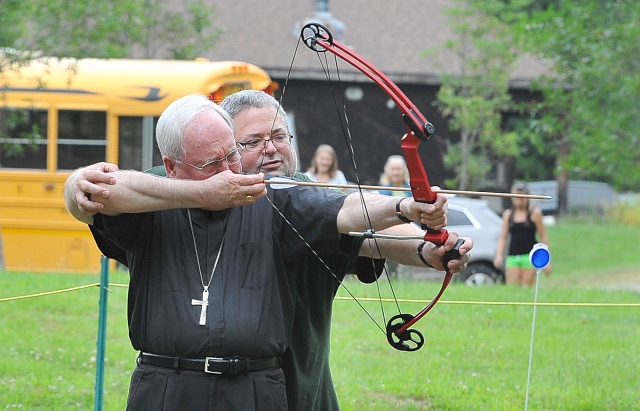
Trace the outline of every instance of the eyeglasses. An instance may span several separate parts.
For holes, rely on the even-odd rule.
[[[183,163],[190,166],[195,169],[202,171],[208,166],[208,171],[215,173],[219,170],[222,161],[226,161],[229,166],[236,164],[240,161],[241,157],[241,145],[238,143],[236,143],[236,147],[227,153],[224,158],[220,159],[214,159],[208,160],[201,166],[197,166],[188,162],[180,160],[175,160],[179,163]]]
[[[269,142],[273,144],[276,149],[286,147],[290,145],[293,135],[289,133],[284,134],[276,135],[270,138],[262,139],[253,139],[247,142],[238,142],[239,145],[243,147],[244,150],[251,152],[261,151],[265,149]]]

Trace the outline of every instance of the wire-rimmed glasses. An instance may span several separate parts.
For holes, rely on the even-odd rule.
[[[294,136],[288,132],[283,134],[279,134],[266,139],[258,138],[253,139],[246,142],[237,142],[245,151],[251,152],[255,152],[264,150],[270,141],[276,149],[284,148],[291,145],[291,140]]]
[[[183,163],[197,170],[202,171],[207,167],[207,171],[215,173],[219,170],[222,161],[226,161],[229,166],[235,165],[240,161],[241,157],[241,149],[243,148],[241,144],[236,142],[236,146],[231,150],[221,159],[212,159],[205,161],[202,166],[197,166],[182,160],[175,160],[179,163]]]

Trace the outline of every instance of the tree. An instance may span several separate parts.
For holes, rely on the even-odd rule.
[[[0,88],[6,85],[4,73],[15,71],[35,58],[44,57],[71,57],[67,67],[71,77],[75,69],[74,58],[90,57],[105,58],[132,57],[132,53],[137,52],[147,58],[169,57],[179,59],[192,59],[211,49],[216,38],[220,37],[221,31],[212,27],[215,6],[206,6],[202,0],[191,0],[183,3],[184,10],[172,10],[162,0],[124,0],[115,2],[104,0],[90,0],[79,2],[64,0],[0,0]],[[5,110],[5,126],[15,130],[26,124],[30,124],[28,110]],[[19,154],[24,145],[12,145],[4,141],[0,146],[8,154]],[[23,130],[21,138],[43,138],[37,129]]]
[[[143,39],[140,44],[144,47],[144,57],[149,58],[162,56],[177,59],[193,59],[212,49],[214,41],[224,32],[220,29],[214,29],[212,25],[212,17],[215,12],[215,6],[205,4],[204,0],[193,0],[183,3],[184,10],[175,10],[167,8],[165,0],[145,0],[145,23],[143,29]]]
[[[447,10],[448,14],[452,17],[451,24],[458,38],[445,41],[444,47],[457,55],[461,64],[460,74],[442,76],[442,84],[437,96],[436,104],[444,116],[448,117],[448,123],[451,130],[460,132],[460,142],[453,144],[448,142],[448,149],[443,161],[445,165],[455,171],[455,179],[447,181],[447,185],[455,185],[459,189],[478,189],[482,186],[491,167],[491,158],[515,156],[517,152],[515,132],[503,132],[503,113],[515,109],[508,90],[510,69],[516,58],[507,26],[494,16],[493,7],[505,7],[498,1],[466,0],[457,0],[460,6]],[[486,8],[491,13],[483,13]]]
[[[27,60],[36,54],[58,57],[92,57],[103,58],[130,57],[136,48],[143,50],[145,58],[169,57],[191,59],[212,48],[213,42],[222,32],[213,28],[214,6],[206,6],[202,0],[188,0],[183,3],[184,10],[174,10],[169,8],[166,2],[155,0],[124,0],[115,2],[104,0],[88,0],[81,2],[65,0],[0,0],[0,47],[20,50],[22,60]],[[15,56],[9,60],[17,61]]]
[[[640,127],[640,47],[640,11],[635,0],[599,1],[571,0],[558,2],[555,6],[532,12],[513,26],[524,48],[552,64],[552,74],[539,79],[533,85],[544,94],[544,99],[532,107],[533,116],[531,124],[540,139],[551,137],[556,149],[556,170],[561,189],[561,206],[566,205],[566,182],[570,179],[586,179],[608,182],[619,190],[640,190],[640,138],[637,131]]]
[[[180,59],[193,59],[205,51],[212,49],[213,43],[222,31],[213,28],[214,7],[205,5],[202,0],[187,0],[183,2],[184,10],[174,11],[164,2],[157,0],[84,0],[79,2],[66,0],[0,0],[0,106],[2,101],[2,88],[7,86],[5,74],[10,71],[16,71],[32,60],[43,56],[80,58],[87,57],[107,58],[132,57],[132,53],[140,49],[145,58],[170,57]],[[33,139],[44,138],[36,126],[26,129],[31,114],[30,110],[3,110],[1,126],[20,131],[20,137]],[[0,148],[8,154],[19,155],[24,146],[1,141],[4,137],[0,127]],[[71,77],[75,67],[72,59],[68,68]],[[2,265],[2,251],[0,242],[0,268]]]

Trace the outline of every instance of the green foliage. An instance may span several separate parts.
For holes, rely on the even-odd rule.
[[[622,0],[614,2],[601,2],[585,0],[561,1],[557,6],[531,13],[528,18],[513,26],[522,48],[552,64],[552,73],[533,85],[544,93],[544,100],[532,108],[537,114],[535,128],[552,138],[557,148],[558,171],[567,171],[569,178],[606,181],[618,189],[640,190],[640,141],[636,132],[640,126],[640,71],[637,57],[640,52],[640,11],[635,0]]]
[[[518,149],[517,160],[515,163],[515,178],[524,181],[530,181],[553,180],[555,177],[555,157],[556,151],[554,148],[552,139],[546,134],[535,129],[541,123],[530,112],[528,117],[512,117],[508,118],[505,124],[505,129],[511,131],[517,135],[517,145]]]
[[[143,42],[145,56],[149,58],[167,54],[174,59],[193,59],[212,49],[214,41],[222,34],[222,30],[213,28],[212,17],[215,13],[215,6],[205,4],[204,0],[194,0],[184,3],[184,10],[168,9],[165,1],[157,0],[146,0],[144,23]]]
[[[621,203],[617,205],[609,211],[609,218],[613,220],[627,225],[636,226],[640,226],[640,204],[633,205]]]
[[[481,187],[485,177],[491,170],[491,163],[487,154],[477,149],[472,155],[467,154],[466,157],[462,152],[464,145],[460,143],[458,144],[449,144],[447,152],[443,159],[443,164],[447,169],[456,170],[456,175],[462,175],[461,164],[466,163],[465,170],[467,174],[468,187]],[[445,181],[446,187],[453,187],[458,186],[458,178],[452,178]]]
[[[462,56],[463,50],[476,50],[475,54],[467,52],[466,61],[480,60],[483,54],[505,63],[496,65],[496,71],[487,70],[486,78],[498,84],[500,68],[509,69],[509,54],[531,53],[550,67],[549,73],[533,82],[533,89],[542,93],[544,99],[523,105],[518,110],[528,114],[529,124],[518,131],[517,143],[520,152],[503,151],[503,159],[517,154],[517,176],[521,178],[538,174],[531,163],[544,162],[555,175],[562,173],[569,179],[606,181],[619,190],[640,190],[640,139],[636,131],[640,128],[640,65],[637,57],[640,53],[640,10],[635,0],[621,0],[613,2],[601,2],[593,0],[550,0],[544,1],[522,0],[501,0],[481,1],[467,0],[468,9],[454,12],[454,29],[461,37],[447,42],[447,47]],[[471,128],[472,116],[460,115],[458,121],[451,121],[451,128],[471,135],[482,135],[481,128]],[[467,102],[467,107],[450,98],[451,92],[445,90],[440,101],[441,107],[451,105],[448,115],[472,109],[473,102]],[[473,77],[473,70],[484,65],[465,63],[461,77]],[[463,94],[457,86],[453,94],[463,97],[482,96],[488,102],[489,98],[478,92]],[[497,55],[491,55],[491,44],[497,45]],[[483,155],[477,148],[469,151],[476,155]],[[539,147],[538,152],[532,152],[531,147]],[[494,20],[500,23],[484,24]],[[544,158],[553,158],[552,164]],[[512,148],[509,141],[504,147]],[[491,29],[482,32],[483,26]]]
[[[449,119],[449,129],[460,132],[461,140],[455,145],[450,144],[443,162],[455,171],[455,185],[460,189],[479,189],[489,169],[486,159],[493,156],[504,157],[514,157],[517,152],[517,134],[502,131],[502,113],[513,110],[514,106],[508,91],[509,70],[515,59],[515,54],[511,44],[508,27],[490,14],[483,12],[483,6],[489,10],[500,7],[501,2],[485,2],[459,0],[459,6],[446,11],[451,17],[450,22],[458,38],[446,41],[445,48],[456,53],[460,59],[462,66],[459,74],[443,76],[436,104],[443,115]]]
[[[156,0],[124,0],[120,1],[92,0],[77,2],[66,0],[0,0],[0,88],[6,85],[4,73],[18,70],[33,59],[43,56],[81,58],[85,57],[108,58],[131,57],[133,53],[143,53],[145,58],[156,58],[193,59],[212,49],[213,43],[220,35],[222,31],[213,28],[213,18],[216,7],[206,5],[203,0],[190,0],[182,3],[183,9],[175,9],[164,1]],[[0,141],[0,148],[8,155],[19,155],[24,146]],[[21,138],[38,138],[39,130],[35,127],[28,132],[22,133]],[[68,66],[70,79],[74,73],[75,65],[71,62]],[[7,134],[0,131],[0,138],[6,138]]]
[[[102,0],[91,0],[80,2],[64,0],[26,0],[22,1],[2,0],[0,16],[0,46],[22,52],[8,56],[10,61],[24,61],[35,57],[31,52],[36,51],[48,56],[81,58],[86,57],[111,58],[131,56],[135,49],[144,50],[147,58],[170,55],[175,58],[192,59],[199,56],[203,51],[212,49],[212,43],[222,32],[212,28],[215,6],[208,6],[201,0],[191,0],[183,3],[184,10],[176,10],[160,0],[128,0],[115,2]]]
[[[25,0],[19,4],[21,12],[18,21],[24,29],[8,46],[19,50],[35,50],[51,56],[65,56],[78,58],[87,56],[98,57],[122,57],[127,55],[130,45],[139,39],[135,16],[143,12],[142,8],[131,9],[135,2],[108,2],[101,0],[92,0],[81,2],[73,2],[62,0],[41,1],[37,0]]]

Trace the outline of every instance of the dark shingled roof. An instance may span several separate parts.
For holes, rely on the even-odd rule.
[[[345,27],[343,42],[383,71],[395,81],[428,84],[438,84],[440,75],[444,73],[457,73],[460,68],[459,60],[449,52],[443,51],[426,57],[421,53],[427,49],[436,50],[442,47],[446,39],[453,37],[453,33],[447,22],[449,18],[443,11],[456,3],[450,0],[350,0],[329,2],[329,12],[332,17],[344,23]],[[238,0],[215,2],[217,9],[214,19],[215,27],[224,29],[224,33],[205,56],[212,60],[236,60],[249,62],[264,68],[273,76],[283,78],[288,70],[296,47],[297,39],[294,28],[315,13],[316,0]],[[318,57],[301,43],[296,55],[292,78],[314,78],[321,75]],[[542,64],[529,56],[523,56],[519,61],[512,73],[512,87],[525,87],[528,82],[542,73],[545,69]],[[344,63],[339,68],[346,74],[354,71]],[[177,8],[183,7],[178,0],[166,0]]]

